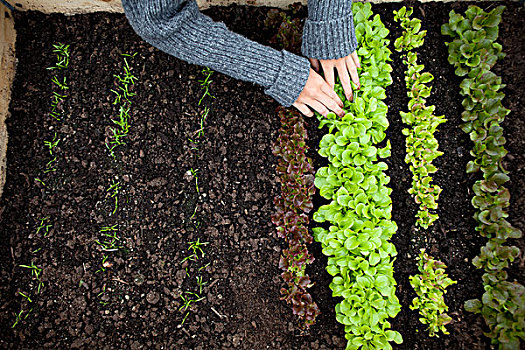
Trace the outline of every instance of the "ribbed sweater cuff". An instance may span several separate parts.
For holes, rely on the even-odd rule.
[[[305,24],[303,35],[302,52],[306,57],[320,59],[336,59],[344,57],[356,50],[357,46],[357,42],[355,35],[352,13],[348,15],[340,18],[324,21],[315,21],[308,19]]]
[[[287,51],[283,50],[282,53],[284,59],[274,83],[270,87],[265,90],[265,93],[272,97],[285,107],[290,107],[299,96],[305,85],[308,79],[310,70],[310,63],[306,58],[295,55]]]

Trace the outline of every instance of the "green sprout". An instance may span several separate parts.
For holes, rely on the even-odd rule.
[[[26,268],[31,270],[31,275],[38,281],[37,294],[39,294],[44,284],[41,278],[42,273],[43,269],[34,264],[33,260],[30,265],[18,265],[21,267]]]
[[[24,293],[19,291],[18,294],[25,298],[30,303],[32,303],[32,299],[27,295]]]
[[[22,315],[24,311],[23,310],[22,308],[18,314],[15,314],[16,319],[11,328],[17,327],[16,326],[17,324],[22,321]],[[27,315],[26,316],[27,318]]]
[[[196,215],[198,207],[198,205],[196,205],[192,214],[190,217],[190,220],[192,220]]]
[[[199,288],[199,294],[202,294],[203,288],[208,282],[203,282],[203,277],[201,276],[197,276],[196,279],[197,279],[197,283]],[[200,269],[199,270],[200,272]]]
[[[62,113],[59,109],[58,107],[60,103],[61,102],[68,96],[60,94],[57,92],[53,91],[52,94],[52,99],[50,116],[51,116],[58,121],[62,120],[61,119]]]
[[[56,62],[55,66],[49,67],[46,69],[53,70],[58,70],[67,68],[69,66],[69,62],[70,54],[69,49],[70,45],[65,45],[61,43],[56,43],[58,44],[53,44],[53,51],[56,55],[57,62]]]
[[[114,200],[114,208],[112,212],[112,214],[115,214],[118,208],[118,198],[119,190],[121,189],[120,182],[117,182],[113,180],[110,186],[106,191],[111,193],[110,195]]]
[[[60,90],[68,90],[69,88],[69,86],[67,84],[67,79],[64,75],[62,83],[59,81],[57,76],[53,76],[52,78],[52,82],[60,88]]]
[[[116,251],[124,247],[120,246],[122,245],[117,245],[120,240],[118,236],[118,227],[117,229],[118,224],[114,224],[116,225],[102,227],[99,232],[101,232],[103,236],[107,238],[104,240],[95,240],[95,242],[101,247],[103,251]],[[105,261],[103,259],[103,264]]]
[[[56,170],[55,165],[57,161],[57,157],[55,157],[47,163],[45,168],[44,173],[55,172],[57,169]]]
[[[196,241],[192,241],[187,244],[189,244],[188,251],[189,251],[193,253],[187,257],[186,257],[181,261],[183,262],[187,260],[195,261],[199,259],[198,253],[200,252],[202,259],[205,255],[205,254],[202,248],[210,243],[208,242],[200,242],[200,238],[199,237]]]
[[[101,266],[98,270],[95,271],[95,273],[101,272],[105,272],[106,271],[106,267],[110,267],[109,266],[107,262],[108,256],[104,254],[103,255]]]
[[[202,69],[201,73],[202,73],[204,77],[205,78],[198,81],[200,83],[201,89],[203,92],[203,94],[200,99],[198,103],[199,107],[200,106],[206,96],[209,96],[211,98],[216,98],[209,93],[210,84],[212,83],[211,77],[214,72],[210,68],[206,67]]]
[[[195,299],[194,299],[190,297],[185,297],[184,294],[181,294],[180,297],[183,301],[183,306],[179,307],[179,311],[183,311],[186,312],[189,308],[191,311],[191,308],[193,304],[203,300],[206,298],[200,296],[199,294],[192,292],[187,291],[184,293],[191,295],[195,297]],[[184,317],[181,323],[181,327],[183,325],[189,315],[190,311],[188,311]]]
[[[124,65],[123,67],[124,73],[113,76],[117,79],[115,83],[117,88],[109,90],[116,96],[112,104],[120,104],[118,118],[110,120],[118,127],[114,128],[109,128],[112,134],[109,141],[106,142],[106,146],[112,158],[116,158],[114,150],[118,146],[126,144],[121,140],[128,135],[130,126],[129,122],[130,118],[130,114],[129,114],[131,102],[130,98],[137,94],[129,90],[135,83],[138,78],[132,74],[132,70],[127,60],[127,57],[135,57],[136,53],[132,54],[121,54],[124,58]]]
[[[40,219],[40,222],[37,228],[36,233],[37,234],[41,233],[39,232],[44,232],[44,235],[42,236],[46,237],[49,233],[49,231],[52,226],[52,224],[49,224],[49,217],[45,217]]]
[[[31,270],[31,274],[38,280],[40,279],[42,271],[42,269],[35,265],[34,262],[31,262],[31,265],[20,265],[18,266],[23,267]]]
[[[206,106],[203,111],[200,118],[200,128],[192,134],[195,135],[196,135],[197,138],[204,136],[204,124],[210,111],[209,107]],[[200,141],[195,141],[190,138],[188,138],[189,141],[195,144],[198,144],[199,142]]]
[[[205,269],[209,266],[210,266],[211,263],[207,263],[206,265],[202,266],[198,269],[199,272]]]
[[[198,178],[197,174],[199,170],[195,170],[192,168],[190,168],[190,171],[193,176],[194,176],[195,180],[195,184],[197,193],[199,193]]]
[[[57,146],[60,141],[60,139],[57,139],[57,134],[55,131],[53,139],[50,141],[44,141],[44,145],[48,148],[50,155],[53,155],[53,149]]]

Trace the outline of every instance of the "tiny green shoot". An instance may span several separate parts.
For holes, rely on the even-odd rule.
[[[43,217],[45,218],[41,218],[38,226],[36,232],[36,234],[40,234],[38,233],[43,232],[43,237],[46,237],[49,233],[49,231],[52,226],[52,224],[49,224],[49,217]]]

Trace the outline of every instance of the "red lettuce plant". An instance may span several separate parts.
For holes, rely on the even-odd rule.
[[[307,244],[311,243],[313,239],[308,230],[309,219],[307,214],[313,209],[312,197],[315,191],[314,184],[314,171],[311,160],[306,155],[308,148],[306,144],[307,134],[304,121],[301,115],[297,112],[281,108],[279,112],[281,123],[278,137],[274,145],[273,154],[279,157],[277,171],[281,185],[281,193],[274,198],[276,211],[272,218],[272,222],[276,225],[278,234],[288,244],[288,248],[282,251],[279,266],[282,271],[282,276],[288,287],[281,289],[282,299],[292,304],[293,312],[303,320],[306,327],[313,325],[317,316],[320,312],[318,307],[307,290],[313,284],[305,271],[307,266],[315,259],[308,253]]]
[[[473,185],[473,193],[472,204],[476,211],[474,217],[477,222],[476,230],[488,240],[478,256],[472,260],[473,265],[484,270],[482,279],[485,292],[480,299],[472,299],[465,302],[465,310],[483,315],[489,330],[486,334],[499,349],[520,349],[520,340],[525,340],[525,286],[517,282],[508,281],[509,277],[505,270],[520,254],[519,247],[506,245],[509,239],[520,239],[523,233],[506,220],[508,216],[507,209],[510,205],[510,192],[504,185],[509,179],[508,172],[503,165],[507,151],[504,147],[506,142],[501,125],[510,111],[501,104],[505,95],[501,90],[504,86],[500,77],[491,71],[498,60],[506,57],[501,45],[497,41],[504,6],[499,6],[487,12],[476,6],[469,6],[464,16],[453,11],[449,13],[450,21],[442,26],[442,34],[451,36],[453,41],[447,43],[449,54],[448,62],[454,65],[456,74],[465,77],[460,85],[465,111],[461,114],[464,123],[461,127],[464,132],[468,133],[474,145],[470,153],[475,158],[467,164],[467,173],[481,172],[483,177]]]

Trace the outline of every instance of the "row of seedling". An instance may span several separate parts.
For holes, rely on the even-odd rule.
[[[481,314],[490,330],[485,333],[500,349],[520,349],[520,339],[525,339],[525,287],[517,282],[508,282],[508,275],[505,269],[520,255],[520,250],[515,246],[506,245],[508,239],[516,239],[521,237],[521,231],[514,227],[506,220],[510,203],[510,192],[504,185],[509,179],[508,173],[503,166],[503,159],[507,152],[504,146],[506,142],[501,124],[510,111],[501,104],[505,94],[500,90],[505,86],[500,77],[491,71],[496,62],[506,56],[502,51],[502,45],[496,42],[499,34],[499,25],[505,6],[498,6],[488,13],[477,6],[470,6],[464,15],[451,11],[449,22],[441,27],[442,34],[452,37],[452,41],[447,43],[449,54],[449,63],[454,65],[456,74],[464,78],[460,85],[461,93],[464,97],[462,104],[465,110],[462,114],[462,130],[468,134],[473,143],[471,154],[474,158],[467,164],[467,173],[481,172],[482,179],[477,180],[473,186],[474,196],[471,201],[475,209],[476,231],[489,240],[472,262],[476,267],[485,270],[482,279],[485,292],[481,299],[468,300],[465,304],[465,310]]]
[[[401,307],[395,292],[396,281],[393,276],[393,263],[397,252],[390,240],[397,230],[397,224],[391,219],[392,203],[390,195],[392,190],[387,185],[391,179],[384,173],[388,168],[387,164],[378,159],[390,157],[390,142],[381,148],[377,145],[385,140],[385,131],[389,125],[387,118],[387,106],[382,100],[386,98],[385,87],[392,83],[391,73],[388,31],[377,14],[373,15],[370,3],[355,3],[353,7],[355,30],[359,46],[358,52],[362,68],[360,72],[361,88],[356,92],[352,103],[344,98],[341,85],[336,83],[336,91],[344,102],[347,112],[341,119],[331,112],[327,117],[318,116],[321,127],[328,126],[330,131],[321,139],[319,154],[328,159],[329,165],[318,170],[315,177],[315,184],[321,195],[331,203],[321,206],[314,214],[313,219],[320,223],[328,223],[329,228],[321,227],[314,228],[314,239],[322,244],[322,251],[328,258],[327,272],[334,277],[330,285],[334,297],[343,297],[335,308],[337,321],[344,324],[348,349],[392,349],[390,342],[402,343],[401,333],[390,329],[388,318],[396,317]]]
[[[121,54],[124,64],[122,73],[115,76],[115,88],[110,90],[115,96],[113,104],[118,106],[118,114],[112,121],[114,127],[110,127],[111,134],[106,142],[106,146],[112,158],[116,159],[115,149],[119,146],[125,145],[125,139],[128,135],[130,126],[130,116],[131,98],[137,94],[132,91],[137,78],[132,72],[132,70],[128,62],[128,59],[135,57],[136,53],[132,54]]]
[[[55,121],[61,121],[65,115],[64,104],[69,88],[66,71],[69,66],[70,58],[70,45],[66,45],[61,43],[53,44],[53,52],[56,57],[56,61],[53,66],[48,67],[47,69],[53,71],[53,75],[51,79],[52,84],[51,105],[49,114]],[[60,141],[60,139],[55,131],[53,138],[47,141],[44,141],[44,145],[50,153],[50,160],[45,164],[44,174],[56,171],[57,157],[54,150],[58,145]],[[45,183],[39,178],[35,179],[45,186]]]
[[[408,127],[402,131],[406,138],[406,152],[405,161],[409,166],[412,173],[412,186],[409,190],[419,207],[416,223],[426,229],[438,219],[438,214],[434,212],[438,207],[438,199],[442,189],[436,184],[432,184],[432,175],[438,169],[432,164],[433,160],[444,154],[438,150],[438,142],[434,136],[439,125],[446,122],[445,118],[434,114],[435,106],[426,106],[426,98],[430,97],[431,87],[426,85],[434,79],[431,73],[423,71],[424,65],[418,64],[415,49],[423,45],[426,30],[421,31],[421,21],[416,18],[411,18],[412,8],[403,7],[398,11],[394,11],[394,20],[400,23],[404,33],[394,41],[395,50],[406,52],[403,56],[404,62],[407,67],[405,74],[406,87],[409,100],[407,112],[400,112],[402,120]]]
[[[130,112],[132,103],[131,98],[137,94],[133,91],[133,87],[138,78],[133,74],[133,70],[129,61],[136,56],[136,52],[132,54],[120,54],[123,59],[122,72],[114,75],[114,88],[110,90],[114,96],[113,105],[117,106],[117,116],[111,119],[110,135],[107,136],[105,144],[113,161],[117,159],[116,148],[125,144],[125,139],[129,134],[131,118]],[[110,253],[119,251],[125,247],[121,233],[120,224],[117,217],[111,220],[111,224],[107,224],[99,228],[99,238],[94,241],[102,252],[101,264],[95,272],[104,272],[113,265],[110,259]],[[117,216],[120,202],[119,197],[122,191],[122,185],[118,178],[111,180],[106,189],[106,200],[110,201],[108,216],[113,217]]]
[[[199,123],[199,127],[188,137],[188,141],[192,144],[192,150],[199,151],[198,146],[202,137],[204,136],[205,132],[205,123],[210,111],[209,106],[205,106],[200,114]],[[201,71],[203,78],[198,80],[201,90],[202,94],[197,105],[201,106],[204,101],[207,98],[211,99],[215,98],[210,92],[210,86],[213,81],[211,78],[214,72],[214,71],[207,67],[204,67]]]
[[[397,51],[404,52],[403,61],[407,68],[405,72],[405,79],[408,97],[410,98],[408,105],[408,112],[400,112],[402,120],[409,128],[403,129],[403,133],[406,137],[406,151],[405,162],[410,165],[410,169],[413,175],[412,182],[412,187],[409,191],[415,198],[416,202],[419,206],[416,223],[425,229],[432,225],[439,217],[434,211],[439,207],[437,201],[442,188],[432,182],[431,174],[438,170],[431,162],[442,154],[438,149],[438,142],[434,136],[438,126],[446,121],[445,117],[434,115],[435,106],[426,106],[426,100],[431,94],[431,87],[425,85],[435,78],[428,72],[424,72],[424,65],[417,63],[417,53],[413,51],[423,45],[426,30],[421,30],[421,20],[409,17],[413,14],[413,7],[403,7],[398,11],[394,11],[394,21],[399,22],[403,30],[402,35],[394,41],[394,46]],[[451,317],[446,314],[448,308],[444,300],[444,295],[448,286],[456,282],[451,280],[445,273],[445,264],[436,260],[423,251],[419,255],[418,274],[410,277],[410,282],[417,295],[414,299],[411,308],[419,311],[420,321],[428,326],[429,336],[436,336],[439,331],[448,334],[445,325],[451,322]]]
[[[279,135],[273,147],[273,154],[278,157],[277,173],[281,187],[280,194],[273,198],[276,210],[271,220],[276,226],[278,236],[286,241],[287,248],[282,251],[279,264],[286,287],[281,289],[282,298],[292,305],[293,313],[298,316],[306,327],[313,325],[320,310],[306,289],[314,285],[306,272],[306,267],[315,259],[308,251],[307,245],[312,243],[313,239],[308,230],[309,219],[308,214],[313,208],[312,196],[315,192],[312,161],[307,155],[308,146],[306,145],[307,133],[304,120],[298,112],[280,108],[279,113],[281,125]]]
[[[55,121],[61,121],[64,116],[64,102],[67,96],[66,92],[69,88],[67,81],[66,71],[69,66],[70,58],[70,46],[61,43],[53,44],[53,53],[56,57],[56,62],[46,69],[54,72],[51,78],[51,106],[49,114]],[[44,287],[43,268],[34,262],[37,259],[31,259],[30,264],[21,264],[18,266],[30,272],[31,276],[31,285],[28,291],[19,290],[17,293],[22,299],[20,311],[15,316],[15,320],[12,325],[12,328],[16,327],[21,321],[27,319],[34,309],[34,305],[35,297],[41,293]],[[53,138],[44,142],[44,146],[50,156],[50,160],[47,162],[43,171],[44,174],[55,172],[57,161],[56,148],[61,140],[55,131]],[[35,236],[38,241],[46,238],[50,232],[53,226],[50,220],[50,217],[46,216],[38,220]],[[35,181],[46,187],[46,183],[38,176]],[[42,250],[42,246],[33,250],[30,254],[36,254]]]
[[[181,262],[185,269],[186,275],[191,282],[195,276],[196,287],[183,291],[179,296],[182,304],[178,309],[184,315],[178,327],[182,327],[187,320],[192,311],[195,310],[197,304],[206,298],[203,296],[204,288],[209,282],[204,278],[203,273],[210,264],[204,261],[205,254],[204,249],[210,242],[201,242],[200,238],[189,242],[187,251],[189,254],[184,257]],[[202,194],[199,185],[199,170],[192,167],[186,172],[186,176],[194,181],[195,193],[195,207],[188,221],[197,232],[200,228],[200,223],[198,214],[199,200]],[[192,145],[192,149],[198,154],[190,154],[199,158],[199,150],[198,146],[205,135],[205,123],[210,111],[209,105],[205,105],[199,117],[198,129],[193,132],[188,139]],[[198,80],[202,94],[198,102],[199,107],[208,99],[214,98],[210,91],[211,85],[213,81],[211,78],[214,71],[207,67],[205,67],[201,70],[202,78]],[[191,271],[196,272],[192,277]]]

